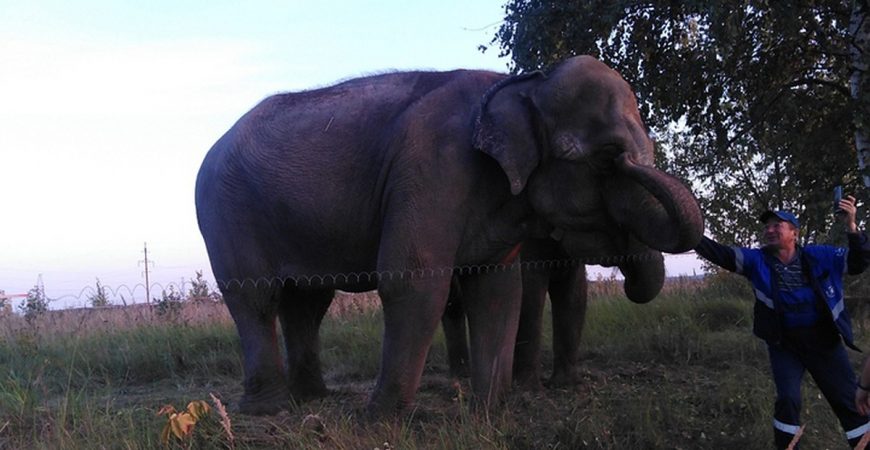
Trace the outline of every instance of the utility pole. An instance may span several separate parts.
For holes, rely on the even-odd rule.
[[[148,261],[147,241],[144,244],[144,261],[139,261],[140,264],[144,264],[145,289],[146,291],[146,303],[150,305],[151,301],[150,291],[149,268],[149,263],[153,263]]]
[[[37,282],[38,294],[40,298],[45,299],[45,290],[43,281],[41,272],[38,276]]]

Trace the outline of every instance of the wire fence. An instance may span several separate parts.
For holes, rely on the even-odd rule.
[[[108,285],[96,283],[82,287],[75,292],[54,296],[46,296],[43,289],[42,294],[49,303],[63,308],[91,306],[92,300],[100,297],[110,299],[110,305],[120,305],[158,302],[163,300],[194,299],[198,297],[217,296],[224,290],[242,288],[268,289],[289,287],[310,288],[329,288],[343,290],[375,289],[378,284],[385,281],[406,281],[516,271],[557,271],[570,270],[592,265],[610,268],[609,274],[603,277],[600,270],[596,279],[619,278],[616,267],[629,263],[641,263],[661,258],[657,253],[637,253],[639,254],[596,256],[574,258],[518,261],[508,264],[486,264],[428,268],[414,268],[336,273],[294,274],[277,274],[213,281],[204,279],[198,270],[196,279],[183,279],[179,281]],[[25,300],[19,298],[12,298],[0,296],[0,307],[10,308]],[[694,251],[677,255],[666,255],[666,259],[672,262],[677,258],[694,258]]]

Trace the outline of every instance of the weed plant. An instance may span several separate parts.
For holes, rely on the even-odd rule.
[[[233,413],[232,404],[241,395],[242,359],[235,329],[222,303],[185,302],[179,314],[170,318],[139,306],[50,312],[28,323],[19,316],[0,318],[0,448],[33,449],[270,448],[386,449],[549,448],[610,449],[732,448],[759,449],[772,447],[771,416],[773,393],[764,345],[751,334],[751,296],[724,293],[722,285],[688,280],[666,287],[664,294],[647,305],[634,305],[621,295],[621,286],[614,279],[592,284],[582,347],[582,381],[579,385],[509,393],[505,401],[487,412],[473,407],[468,381],[448,378],[443,336],[439,333],[431,349],[415,409],[399,419],[372,423],[363,419],[363,409],[377,373],[383,327],[377,295],[338,295],[321,330],[321,354],[328,385],[334,392],[322,400],[288,405],[288,410],[272,417],[249,417]],[[201,419],[185,441],[172,437],[166,446],[160,441],[167,418],[156,414],[165,404],[181,408],[194,400],[210,401],[210,392],[228,404],[232,426],[228,433],[215,415]],[[805,383],[803,421],[807,425],[802,448],[846,448],[837,421],[811,381]],[[544,373],[552,367],[549,320],[544,335]],[[858,336],[865,348],[869,339]]]

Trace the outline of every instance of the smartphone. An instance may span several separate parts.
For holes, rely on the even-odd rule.
[[[843,211],[839,209],[839,204],[842,198],[842,186],[838,186],[840,185],[834,187],[834,196],[833,205],[835,214],[840,213]]]

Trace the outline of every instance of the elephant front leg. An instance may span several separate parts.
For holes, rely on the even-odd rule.
[[[541,348],[543,313],[549,281],[549,270],[531,267],[524,270],[522,274],[522,303],[514,354],[513,373],[514,383],[528,389],[537,389],[541,387]]]
[[[224,298],[237,327],[244,356],[244,394],[238,405],[239,412],[253,415],[274,414],[288,405],[289,393],[282,367],[276,332],[276,312],[271,289],[246,287],[223,290]]]
[[[521,281],[519,269],[515,267],[503,271],[498,271],[465,277],[462,284],[470,335],[471,381],[475,401],[485,408],[494,403],[509,389],[512,381],[513,356],[521,305]]]
[[[555,386],[577,384],[580,380],[579,366],[581,337],[584,326],[587,304],[587,284],[585,266],[581,266],[562,277],[551,280],[549,290],[552,306],[554,366],[550,384]]]
[[[393,416],[406,410],[413,404],[416,392],[419,386],[428,351],[440,320],[444,312],[450,284],[450,273],[442,276],[434,276],[420,280],[400,280],[382,281],[378,289],[382,301],[385,323],[381,366],[376,385],[367,406],[367,412],[371,418],[387,417]]]

